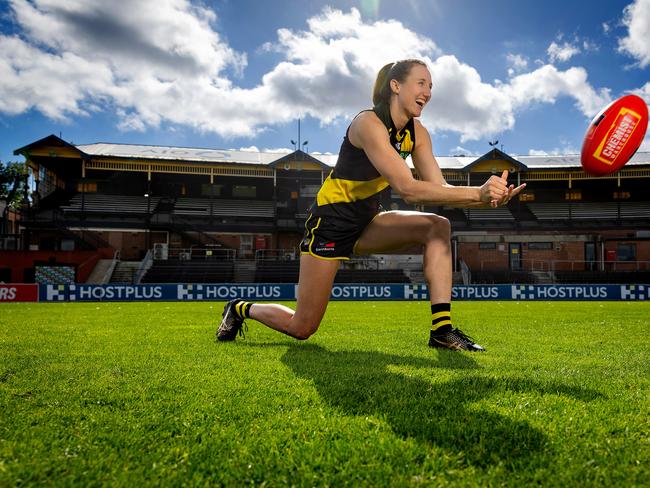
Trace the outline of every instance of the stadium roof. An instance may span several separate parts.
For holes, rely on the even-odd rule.
[[[300,158],[317,163],[324,167],[333,167],[336,163],[338,154],[305,153],[299,150],[292,153],[177,147],[126,144],[100,143],[72,145],[53,135],[51,135],[14,151],[14,154],[25,154],[35,147],[46,146],[64,146],[78,150],[82,156],[90,157],[94,156],[133,159],[168,160],[190,162],[225,163],[247,165],[265,165],[275,167],[284,161]],[[509,155],[495,148],[481,156],[435,156],[442,169],[467,171],[480,162],[488,160],[504,160],[524,170],[555,169],[572,169],[581,167],[579,154],[530,156]],[[637,152],[627,165],[650,165],[650,152]],[[413,168],[410,157],[406,163]]]
[[[269,164],[283,157],[287,153],[224,150],[218,149],[190,148],[123,144],[95,143],[84,145],[76,145],[78,149],[91,156],[102,156],[141,159],[164,159],[178,161],[209,162],[245,164]]]

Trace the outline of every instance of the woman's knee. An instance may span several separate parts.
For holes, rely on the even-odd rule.
[[[293,318],[288,331],[289,335],[299,340],[306,340],[314,334],[318,329],[320,325],[320,318],[312,315],[306,316],[302,314],[299,317],[297,313]]]
[[[314,326],[315,325],[304,325],[293,330],[291,334],[295,339],[303,341],[309,339],[318,329],[318,324]]]
[[[446,241],[450,240],[451,236],[451,226],[449,220],[446,218],[435,214],[427,215],[427,219],[426,240],[429,241],[439,239]]]

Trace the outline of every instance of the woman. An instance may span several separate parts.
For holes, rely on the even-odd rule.
[[[485,350],[457,328],[452,327],[450,306],[452,282],[452,266],[450,244],[450,225],[448,219],[434,214],[410,211],[382,211],[379,202],[381,191],[391,186],[407,203],[469,207],[502,206],[524,188],[507,184],[507,170],[501,177],[492,176],[481,187],[457,187],[447,184],[433,154],[430,136],[418,119],[431,96],[431,76],[424,62],[417,60],[403,60],[383,67],[378,74],[373,91],[373,109],[364,111],[355,117],[348,129],[341,148],[336,166],[321,187],[306,222],[306,231],[301,247],[300,272],[296,310],[277,304],[263,304],[234,300],[226,304],[216,338],[223,341],[234,340],[241,331],[244,319],[251,318],[297,339],[306,340],[318,329],[328,304],[335,276],[341,260],[349,259],[350,255],[390,252],[421,243],[424,250],[424,272],[430,293],[432,318],[429,346],[458,350],[479,351]],[[420,178],[416,180],[404,160],[410,155]]]

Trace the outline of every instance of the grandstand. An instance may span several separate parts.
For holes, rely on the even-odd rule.
[[[101,262],[114,261],[106,270],[117,270],[116,261],[133,263],[132,280],[147,282],[266,282],[291,283],[298,281],[298,247],[309,206],[337,158],[296,151],[291,154],[97,143],[77,146],[52,135],[14,150],[16,155],[23,155],[33,175],[32,202],[22,210],[11,240],[13,251],[3,253],[0,262],[1,275],[19,283],[34,280],[34,267],[42,262],[75,268],[77,282],[87,282]],[[650,153],[637,153],[621,171],[609,177],[594,178],[582,172],[578,155],[554,156],[515,156],[494,148],[481,157],[437,157],[444,176],[451,185],[480,185],[491,175],[507,169],[514,184],[527,183],[525,192],[503,209],[453,209],[445,207],[409,205],[388,189],[382,202],[386,209],[433,211],[449,218],[453,228],[452,245],[456,280],[461,282],[461,266],[467,269],[463,282],[482,283],[527,282],[636,282],[646,280],[650,262],[650,201],[646,188],[650,175]],[[402,262],[381,260],[376,255],[344,263],[336,279],[341,283],[422,282],[422,274],[404,263],[420,259],[417,249],[404,250]]]

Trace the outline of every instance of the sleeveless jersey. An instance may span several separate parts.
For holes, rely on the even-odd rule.
[[[311,214],[318,217],[336,217],[348,222],[372,219],[380,210],[381,193],[389,187],[389,183],[375,168],[363,150],[352,145],[348,136],[349,130],[348,126],[339,154],[337,163],[323,184],[310,210]],[[390,144],[403,159],[407,158],[413,150],[415,145],[415,133],[414,120],[410,119],[402,130],[397,131],[392,121],[389,130]]]

